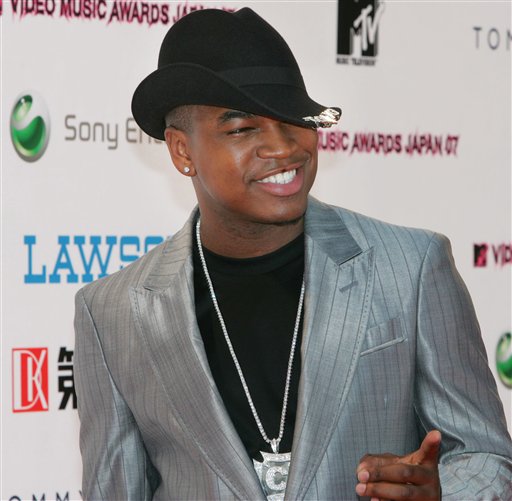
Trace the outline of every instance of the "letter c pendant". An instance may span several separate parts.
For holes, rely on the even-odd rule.
[[[291,453],[274,454],[272,453],[261,452],[263,458],[263,462],[259,462],[253,459],[253,462],[257,475],[268,501],[283,501],[287,483],[291,457]]]

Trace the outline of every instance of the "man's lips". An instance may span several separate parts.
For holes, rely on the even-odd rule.
[[[297,169],[291,169],[268,176],[263,179],[256,181],[259,183],[288,184],[295,178],[297,173]]]
[[[280,174],[285,174],[292,171],[297,171],[307,163],[307,158],[297,158],[290,162],[284,163],[268,170],[267,172],[262,172],[259,176],[255,177],[255,182],[265,182],[269,179]],[[275,182],[275,180],[271,180],[270,182]]]
[[[304,168],[294,168],[292,169],[286,170],[269,175],[262,179],[256,181],[259,187],[260,187],[267,192],[279,196],[288,196],[293,195],[300,191],[303,184],[304,172]]]

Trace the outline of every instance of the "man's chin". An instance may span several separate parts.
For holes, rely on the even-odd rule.
[[[304,216],[304,214],[303,214],[299,216],[291,219],[287,219],[280,221],[276,221],[269,224],[271,224],[275,226],[283,227],[284,226],[293,226],[298,224],[303,220]]]
[[[285,214],[278,214],[270,215],[264,218],[257,220],[253,220],[263,226],[285,227],[290,226],[294,226],[302,223],[304,219],[305,213],[305,208],[303,210]]]

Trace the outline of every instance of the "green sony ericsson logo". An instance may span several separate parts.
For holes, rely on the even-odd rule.
[[[21,94],[16,98],[14,106],[11,113],[10,127],[11,137],[15,150],[22,159],[29,162],[33,162],[39,159],[44,153],[48,144],[50,133],[50,119],[48,111],[43,99],[36,93],[32,91],[28,91]]]
[[[496,349],[496,362],[498,375],[505,386],[512,388],[512,334],[508,332],[501,336]]]

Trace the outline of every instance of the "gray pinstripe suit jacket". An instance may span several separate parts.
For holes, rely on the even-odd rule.
[[[488,366],[474,310],[465,287],[454,266],[447,238],[424,231],[393,226],[310,199],[306,220],[306,289],[301,378],[291,467],[286,499],[355,499],[355,469],[361,456],[368,452],[404,454],[416,450],[426,431],[435,428],[443,432],[440,472],[444,499],[512,499],[512,476],[511,445],[496,387]],[[228,416],[211,375],[195,318],[191,254],[192,217],[178,234],[124,270],[89,285],[77,293],[75,372],[81,428],[81,447],[83,458],[83,491],[86,499],[119,500],[149,500],[264,499],[254,469]]]

